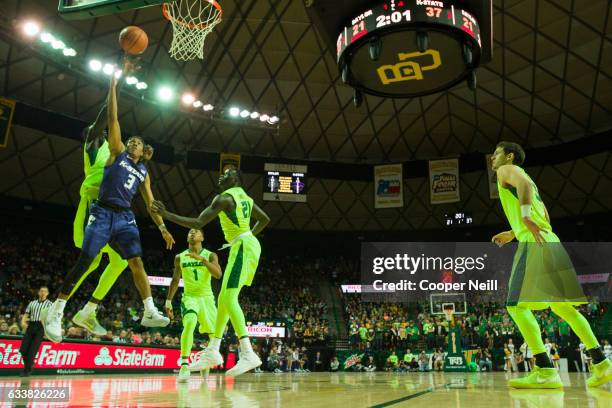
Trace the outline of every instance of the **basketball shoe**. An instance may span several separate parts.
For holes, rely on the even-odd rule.
[[[535,366],[531,374],[521,378],[512,379],[507,382],[510,387],[524,389],[551,389],[562,388],[563,384],[557,371],[555,368],[542,368]]]

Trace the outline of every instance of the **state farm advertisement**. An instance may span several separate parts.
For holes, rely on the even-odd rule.
[[[86,370],[105,369],[125,369],[168,370],[177,369],[180,365],[180,350],[168,348],[138,347],[116,344],[94,344],[65,342],[57,344],[45,341],[41,345],[36,356],[34,368],[47,369],[82,369]],[[23,362],[19,349],[22,340],[0,339],[0,369],[23,368]]]

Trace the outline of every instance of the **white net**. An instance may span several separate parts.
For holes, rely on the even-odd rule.
[[[207,36],[222,19],[222,9],[216,1],[212,0],[177,0],[163,4],[163,11],[165,18],[169,20],[172,24],[173,30],[173,39],[169,52],[172,58],[179,60],[192,60],[198,58],[203,60],[204,52],[204,43]]]

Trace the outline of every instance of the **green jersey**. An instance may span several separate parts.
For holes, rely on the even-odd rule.
[[[92,150],[88,151],[84,148],[84,168],[85,178],[80,189],[80,195],[83,197],[87,197],[92,200],[98,197],[99,188],[103,178],[105,165],[110,156],[110,152],[108,142],[104,141],[102,145],[96,150]]]
[[[221,193],[229,195],[233,198],[236,205],[235,211],[229,214],[222,210],[219,214],[220,223],[226,240],[229,243],[235,240],[240,235],[251,230],[250,225],[250,218],[253,205],[253,199],[249,197],[241,187],[233,187]]]
[[[498,188],[500,200],[505,214],[516,238],[520,242],[530,242],[534,239],[531,233],[524,224],[522,220],[520,205],[516,188],[512,186],[508,186],[508,188],[502,187],[498,180]],[[533,187],[533,191],[531,209],[531,217],[538,226],[543,230],[547,232],[552,232],[552,228],[546,217],[546,212],[544,204],[540,196],[536,185],[522,168],[518,168],[528,179]]]
[[[213,295],[211,287],[211,274],[201,261],[188,257],[189,249],[179,254],[180,265],[184,286],[183,296],[198,297],[202,296]],[[207,259],[210,259],[211,252],[203,248],[199,254]]]

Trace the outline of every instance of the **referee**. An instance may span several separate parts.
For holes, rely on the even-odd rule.
[[[24,377],[28,377],[33,367],[35,357],[44,335],[44,329],[41,320],[41,312],[51,306],[52,302],[47,299],[50,290],[45,286],[41,286],[38,292],[38,299],[30,302],[27,307],[21,322],[22,328],[27,326],[20,349],[24,362],[24,369],[20,376]]]

